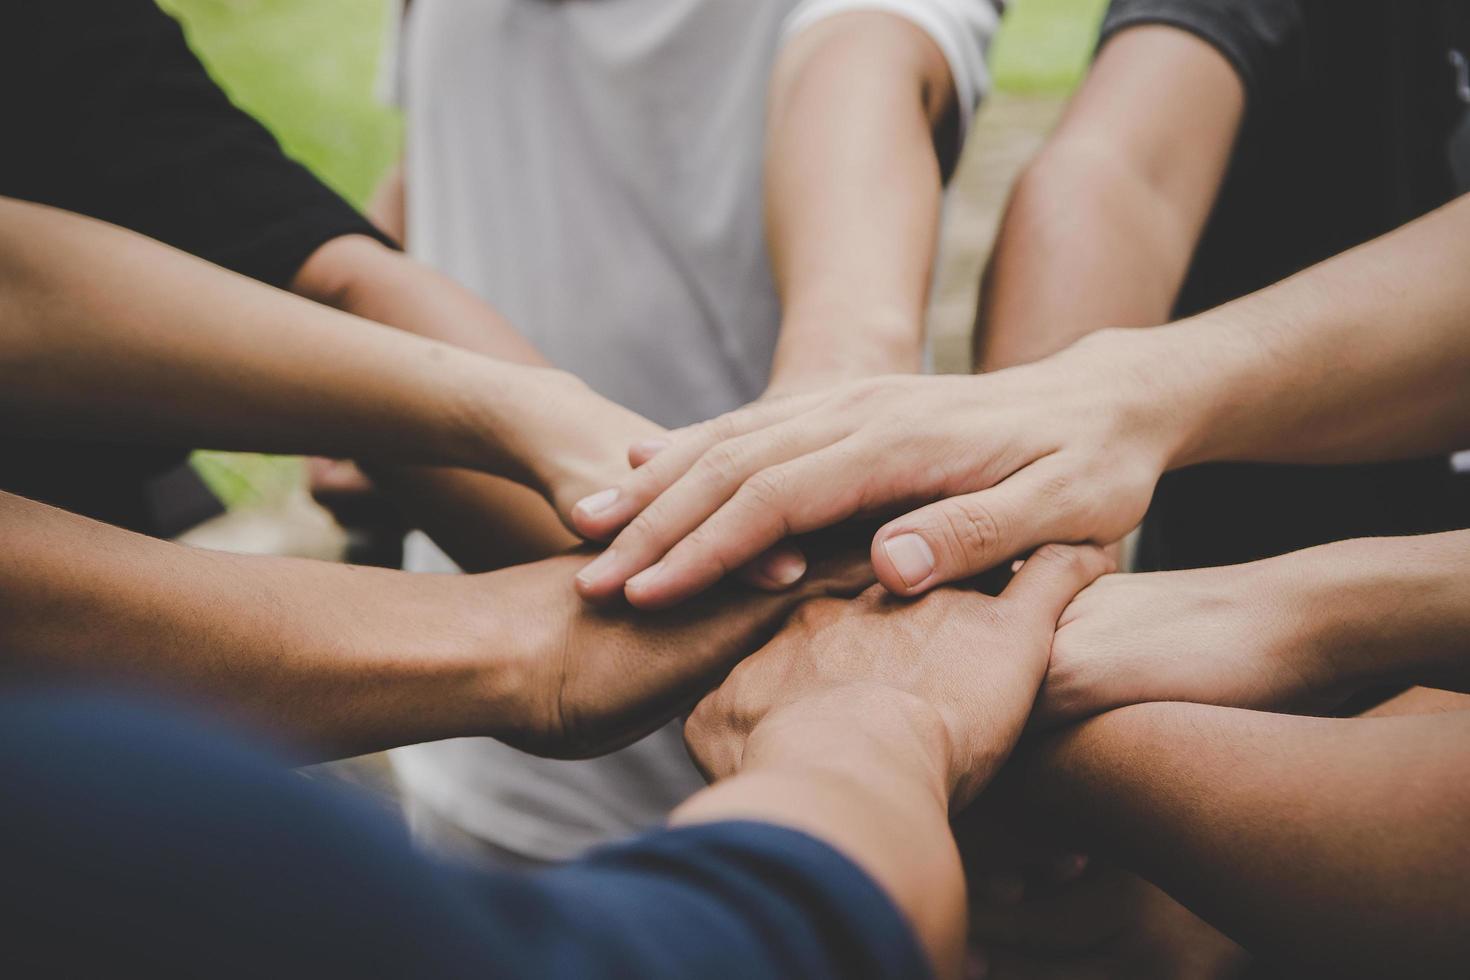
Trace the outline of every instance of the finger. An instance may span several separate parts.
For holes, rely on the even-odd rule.
[[[671,444],[668,435],[646,440],[629,447],[628,456],[629,465],[635,469],[643,465]]]
[[[624,593],[630,603],[641,609],[661,609],[698,593],[777,542],[794,535],[829,526],[853,516],[863,499],[869,467],[865,454],[849,438],[757,473],[705,521],[671,548],[660,561],[627,581]]]
[[[801,580],[806,574],[808,565],[804,554],[792,544],[782,543],[772,548],[738,571],[737,577],[747,584],[759,589],[776,592],[783,591]]]
[[[1052,631],[1064,611],[1077,594],[1101,576],[1113,570],[1113,562],[1104,549],[1093,545],[1069,545],[1048,544],[1027,558],[1000,598],[1004,601],[1013,603],[1037,623]]]
[[[630,448],[629,459],[636,469],[616,485],[585,497],[572,508],[571,517],[575,531],[593,540],[607,540],[681,476],[709,450],[720,442],[755,431],[798,414],[815,403],[815,399],[792,399],[771,403],[756,403],[712,420],[668,433],[664,445],[650,453],[650,443]]]
[[[1057,525],[1071,515],[1052,505],[1056,484],[1044,467],[1033,463],[986,490],[947,498],[920,508],[885,524],[874,538],[871,555],[879,581],[895,595],[914,596],[946,582],[972,577],[1034,546],[1056,539]]]
[[[736,495],[747,480],[763,470],[819,450],[842,438],[851,423],[845,420],[810,416],[779,423],[717,444],[691,466],[617,535],[602,559],[577,577],[577,589],[586,599],[601,600],[617,595],[632,577],[651,567]],[[782,536],[751,544],[735,563],[721,568],[717,577],[733,571],[779,541]],[[644,471],[661,467],[666,456],[679,450],[671,448],[646,464]]]

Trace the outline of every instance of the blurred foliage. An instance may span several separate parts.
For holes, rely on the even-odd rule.
[[[1011,0],[1002,29],[992,49],[992,72],[997,89],[1008,92],[1032,94],[1058,94],[1067,92],[1079,82],[1089,62],[1099,24],[1109,0]]]
[[[270,126],[290,154],[308,166],[351,201],[361,206],[397,154],[402,128],[396,111],[378,101],[379,59],[388,7],[384,0],[159,0],[160,5],[183,21],[192,46],[233,100]]]

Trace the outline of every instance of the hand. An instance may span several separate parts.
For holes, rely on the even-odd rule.
[[[491,454],[509,459],[510,476],[540,491],[553,506],[568,528],[577,531],[571,520],[572,507],[590,493],[626,478],[632,472],[629,463],[630,450],[651,454],[664,444],[666,433],[660,426],[600,395],[575,376],[559,370],[516,366],[515,390],[502,400],[517,403],[511,420],[487,419],[484,424],[497,448]]]
[[[1160,573],[1107,575],[1083,591],[1063,613],[1053,645],[1051,663],[1036,706],[1035,722],[1046,726],[1072,721],[1121,706],[1150,701],[1183,701],[1270,710],[1327,707],[1351,691],[1338,690],[1318,640],[1319,609],[1309,571],[1297,555],[1242,565]]]
[[[608,551],[577,578],[582,595],[597,600],[622,592],[642,609],[670,605],[702,590],[788,535],[826,526],[859,515],[938,500],[887,523],[874,537],[871,556],[879,580],[896,595],[915,595],[944,582],[965,578],[1046,541],[1110,542],[1122,537],[1141,520],[1158,477],[1174,455],[1183,428],[1169,399],[1156,397],[1157,370],[1141,378],[1124,355],[1132,340],[1104,331],[1043,362],[979,377],[892,377],[846,385],[833,391],[761,403],[673,434],[670,445],[612,488],[578,504],[572,516],[576,527],[588,537],[605,538],[620,530]]]
[[[769,639],[798,604],[814,597],[854,597],[872,582],[871,572],[859,549],[841,547],[831,541],[807,541],[813,569],[799,588],[780,594],[756,592],[733,583],[677,610],[659,614],[640,613],[627,607],[592,607],[577,598],[569,583],[584,559],[573,554],[465,579],[477,599],[455,594],[460,610],[484,608],[487,621],[478,629],[461,615],[458,628],[471,631],[474,643],[514,647],[514,656],[504,659],[515,678],[513,704],[491,734],[517,747],[546,757],[579,758],[603,754],[632,742],[677,716],[718,682],[731,665]],[[507,620],[521,625],[521,634],[507,638]],[[506,619],[507,605],[515,617]]]
[[[861,725],[867,712],[895,709],[912,719],[914,731],[933,734],[925,742],[950,800],[962,805],[984,786],[1005,759],[1020,733],[1043,674],[1057,618],[1074,595],[1108,567],[1099,549],[1047,546],[1030,558],[998,599],[959,587],[939,590],[915,602],[901,602],[874,588],[852,602],[808,601],[776,639],[734,669],[720,687],[701,701],[685,726],[692,757],[706,774],[716,779],[737,772],[752,742],[784,736],[788,741],[814,719],[828,726]]]

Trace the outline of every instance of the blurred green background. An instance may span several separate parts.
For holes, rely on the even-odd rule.
[[[193,46],[237,103],[268,124],[289,152],[360,207],[398,152],[403,128],[397,113],[378,101],[380,62],[390,5],[384,0],[159,0],[161,6],[183,21]],[[1077,83],[1087,63],[1096,27],[1108,0],[1012,0],[992,53],[992,71],[999,92],[1030,95],[1064,93]],[[195,465],[225,502],[235,505],[272,497],[300,481],[300,466],[296,460],[199,452]]]

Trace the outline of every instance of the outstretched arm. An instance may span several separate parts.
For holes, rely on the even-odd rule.
[[[597,473],[625,469],[620,449],[597,444],[596,435],[646,432],[649,424],[599,398],[572,377],[547,369],[512,365],[368,323],[248,281],[121,229],[48,208],[0,199],[0,368],[0,406],[27,419],[29,435],[70,435],[281,452],[307,452],[463,466],[514,477],[551,496],[571,497]],[[580,429],[585,433],[562,444],[558,435]]]
[[[937,239],[941,188],[941,151],[953,166],[962,126],[979,94],[975,79],[956,78],[936,39],[910,19],[887,11],[855,10],[830,15],[798,30],[784,45],[774,70],[769,97],[765,170],[765,213],[772,265],[784,307],[783,325],[772,369],[771,392],[784,394],[871,375],[918,370],[921,363],[923,322]],[[985,41],[996,17],[988,0],[948,4],[947,40],[981,66]]]
[[[1365,690],[1416,685],[1470,692],[1470,530],[1437,534],[1342,541],[1248,564],[1193,570],[1105,576],[1077,597],[1060,621],[1046,682],[1037,703],[1037,720],[1044,725],[1069,721],[1129,704],[1156,701],[1186,701],[1269,710],[1332,710]]]
[[[1470,953],[1464,922],[1470,921],[1470,850],[1464,847],[1470,821],[1470,712],[1355,719],[1305,718],[1202,705],[1159,703],[1114,710],[1054,737],[1025,757],[1026,792],[1033,814],[1062,828],[1074,845],[1118,856],[1265,961],[1323,976],[1366,977],[1396,975],[1412,962],[1417,976],[1459,976]]]
[[[1470,196],[1271,287],[1178,324],[1146,330],[1100,330],[1044,361],[976,377],[888,378],[845,385],[826,393],[753,406],[678,433],[664,450],[622,481],[609,505],[573,517],[588,536],[611,536],[614,560],[589,571],[579,585],[589,597],[623,592],[635,603],[650,607],[679,602],[788,535],[836,523],[859,513],[936,501],[888,522],[874,538],[872,556],[881,581],[898,594],[912,594],[974,573],[1047,541],[1117,541],[1140,521],[1162,471],[1206,461],[1361,462],[1448,453],[1470,442],[1470,330],[1464,329],[1470,301],[1470,201]]]
[[[976,366],[987,371],[1040,359],[1092,331],[1107,327],[1150,326],[1167,322],[1204,224],[1220,187],[1245,110],[1245,92],[1239,76],[1219,50],[1194,35],[1170,26],[1148,25],[1126,29],[1107,42],[1052,137],[1015,184],[985,278],[975,334]]]
[[[234,555],[191,548],[123,531],[11,495],[0,494],[0,530],[9,560],[0,564],[0,675],[126,682],[181,693],[292,743],[305,757],[320,758],[458,736],[487,735],[548,756],[584,756],[608,751],[654,729],[688,706],[739,659],[769,638],[796,604],[812,596],[854,595],[871,580],[865,564],[813,544],[814,574],[800,589],[777,595],[731,587],[663,617],[640,616],[627,609],[591,609],[570,588],[580,559],[567,556],[474,576],[428,576],[294,559]]]

